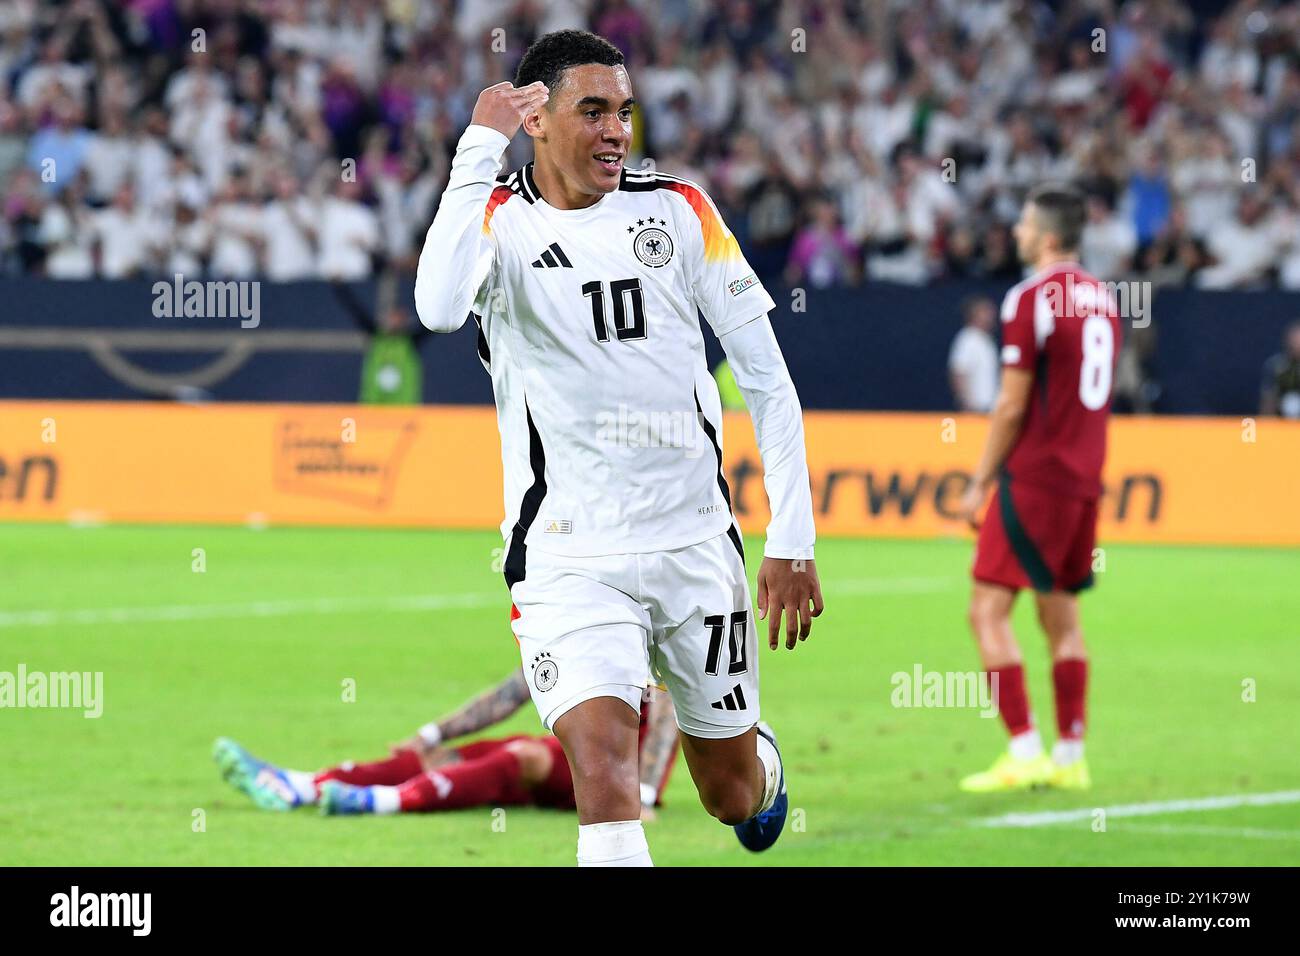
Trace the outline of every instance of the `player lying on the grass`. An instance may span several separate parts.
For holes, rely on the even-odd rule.
[[[224,778],[264,809],[285,810],[316,803],[326,815],[434,811],[479,806],[533,805],[573,810],[575,803],[570,767],[555,736],[516,735],[449,746],[451,742],[508,719],[531,697],[522,668],[454,713],[425,725],[411,738],[393,747],[389,757],[369,763],[346,763],[315,772],[287,769],[262,761],[228,738],[218,738],[213,752]],[[652,817],[676,757],[678,738],[675,714],[669,695],[653,687],[641,707],[640,746],[640,774],[643,817]]]
[[[962,779],[962,790],[984,792],[1048,785],[1079,790],[1091,785],[1083,750],[1087,657],[1079,618],[1078,592],[1093,585],[1092,565],[1113,373],[1121,334],[1115,303],[1106,286],[1078,266],[1078,251],[1085,217],[1083,197],[1070,187],[1047,185],[1031,191],[1015,229],[1018,255],[1036,271],[1008,292],[1002,308],[1003,377],[986,444],[962,507],[965,518],[979,530],[969,617],[986,673],[996,676],[996,700],[1011,737],[1009,748],[988,770]],[[1052,654],[1058,737],[1051,759],[1045,754],[1028,705],[1020,650],[1009,619],[1019,588],[1034,588],[1038,617]],[[996,480],[997,491],[980,526],[975,517]]]

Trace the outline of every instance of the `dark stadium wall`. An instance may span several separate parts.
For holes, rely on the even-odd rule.
[[[272,402],[347,402],[357,400],[366,330],[335,290],[325,283],[261,284],[257,327],[240,328],[240,318],[171,318],[155,315],[152,281],[53,281],[6,278],[0,290],[0,398],[127,400],[169,398]],[[946,373],[947,350],[960,324],[960,303],[974,293],[1000,300],[1005,287],[952,281],[922,288],[874,283],[853,289],[808,290],[798,313],[789,289],[768,285],[778,305],[773,322],[804,405],[811,409],[948,410],[953,406]],[[1157,296],[1153,310],[1157,339],[1150,369],[1159,388],[1155,409],[1166,413],[1244,415],[1256,413],[1262,363],[1279,350],[1284,326],[1300,314],[1300,295],[1276,292],[1226,293],[1166,289]],[[467,404],[492,402],[490,384],[477,358],[472,322],[453,336],[421,336],[425,402]],[[375,290],[369,283],[353,286],[357,301],[372,304]],[[706,333],[711,365],[723,357],[717,343]],[[410,302],[409,285],[400,292],[402,302]]]

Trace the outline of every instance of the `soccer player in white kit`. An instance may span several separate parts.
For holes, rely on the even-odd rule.
[[[721,342],[754,421],[772,514],[757,582],[759,615],[768,621],[769,647],[777,648],[784,614],[787,649],[806,637],[823,605],[813,554],[815,536],[800,406],[766,313],[774,307],[709,198],[698,186],[672,176],[623,168],[632,140],[632,91],[621,53],[602,37],[567,29],[538,38],[519,64],[515,84],[500,83],[480,93],[419,260],[414,297],[421,322],[432,331],[454,332],[472,315],[479,327],[478,352],[493,381],[504,464],[506,580],[519,615],[513,623],[533,699],[544,724],[559,738],[572,768],[579,818],[578,865],[651,865],[640,816],[637,743],[639,700],[652,679],[665,683],[676,707],[686,761],[704,807],[753,850],[767,849],[781,832],[787,806],[783,769],[772,730],[759,720],[757,641],[740,537],[722,467],[720,399],[707,366],[697,307]],[[535,144],[535,162],[497,179],[503,153],[520,125]]]

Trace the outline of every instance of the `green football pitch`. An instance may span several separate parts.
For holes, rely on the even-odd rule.
[[[76,709],[0,708],[0,864],[102,865],[573,864],[577,818],[557,811],[517,808],[378,818],[322,818],[312,809],[283,814],[260,811],[221,781],[209,755],[214,737],[228,734],[266,758],[301,769],[370,758],[517,667],[496,534],[416,531],[0,525],[0,672],[103,672],[102,716],[90,720]],[[1300,864],[1300,551],[1111,545],[1097,589],[1084,598],[1085,627],[1092,658],[1088,747],[1094,790],[971,797],[956,791],[958,777],[988,764],[1005,743],[1000,724],[970,707],[896,707],[894,674],[971,671],[978,665],[964,622],[970,543],[823,539],[817,553],[827,606],[809,641],[794,652],[762,650],[763,713],[781,735],[792,810],[788,829],[772,852],[753,857],[701,809],[680,761],[648,836],[657,864],[1208,865]],[[1036,718],[1049,742],[1055,734],[1049,668],[1029,601],[1022,599],[1016,615]],[[492,733],[541,731],[529,706]],[[751,582],[761,542],[749,541]]]

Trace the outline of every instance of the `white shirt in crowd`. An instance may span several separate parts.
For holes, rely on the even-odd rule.
[[[115,194],[131,173],[136,149],[134,142],[127,136],[110,136],[95,133],[86,151],[84,166],[89,178],[89,194],[91,198],[106,202]]]
[[[319,274],[325,279],[359,280],[370,276],[372,267],[370,253],[377,248],[379,240],[378,220],[373,211],[361,203],[333,197],[323,200],[318,217],[319,251]]]
[[[214,277],[241,279],[253,278],[259,270],[258,254],[254,240],[260,233],[260,209],[256,206],[242,201],[218,206],[212,216],[213,241],[209,271]]]
[[[1246,286],[1261,280],[1277,259],[1279,248],[1277,231],[1264,221],[1248,225],[1234,217],[1208,234],[1205,240],[1207,250],[1216,261],[1195,276],[1197,287],[1205,289],[1228,289]]]
[[[967,324],[958,332],[951,345],[948,360],[948,368],[951,374],[962,376],[966,384],[966,396],[958,396],[960,401],[964,401],[964,409],[984,413],[991,410],[996,400],[999,383],[999,356],[995,342],[990,334]]]
[[[199,217],[188,223],[176,224],[173,228],[170,245],[167,250],[166,276],[173,276],[177,274],[187,277],[197,277],[204,273],[204,260],[212,240],[212,231],[210,225]]]
[[[314,206],[306,197],[297,197],[291,200],[273,200],[264,207],[261,222],[263,236],[265,240],[265,273],[267,278],[274,281],[290,281],[311,278],[316,274],[316,257],[312,237],[309,230],[316,227]]]
[[[126,278],[150,266],[152,248],[155,244],[157,230],[146,213],[138,209],[128,212],[115,207],[111,207],[97,212],[95,224],[101,250],[100,273],[104,278]]]
[[[1131,260],[1137,248],[1137,234],[1131,223],[1114,214],[1100,222],[1087,222],[1082,231],[1080,255],[1082,264],[1087,271],[1103,281],[1120,279],[1132,266]]]
[[[64,62],[53,63],[41,62],[28,69],[21,79],[17,91],[17,99],[26,108],[32,108],[54,88],[60,87],[69,92],[79,104],[85,104],[85,89],[91,77],[91,70],[87,66]]]
[[[55,204],[47,207],[42,215],[39,230],[41,242],[48,248],[45,264],[47,276],[54,279],[88,279],[94,276],[93,248],[95,231],[89,212],[79,211],[76,216],[71,215],[63,204]]]
[[[137,138],[134,148],[134,176],[133,183],[136,199],[140,206],[146,208],[156,208],[165,205],[172,200],[172,184],[170,172],[172,164],[172,158],[166,143],[157,137],[145,135]]]
[[[382,231],[384,249],[389,256],[396,259],[408,253],[411,237],[428,224],[435,210],[435,201],[439,194],[439,183],[433,173],[426,173],[405,186],[397,176],[383,175],[376,178],[374,188],[378,201],[377,212]]]

